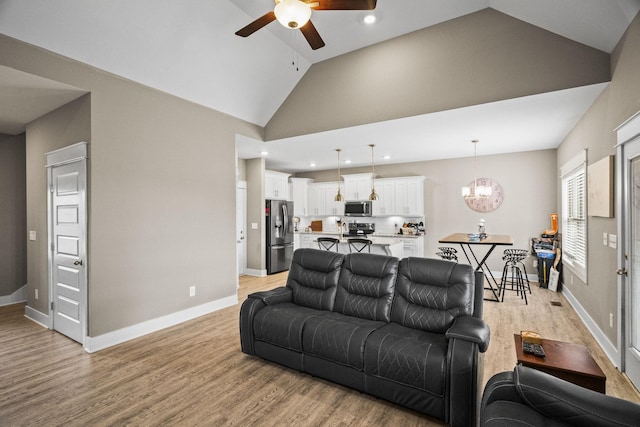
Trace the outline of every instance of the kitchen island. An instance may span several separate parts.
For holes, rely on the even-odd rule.
[[[318,249],[317,237],[330,237],[337,238],[341,241],[338,246],[338,252],[346,254],[350,253],[348,243],[348,239],[353,237],[366,238],[373,241],[371,248],[371,253],[392,256],[399,258],[405,257],[404,248],[405,245],[401,238],[393,238],[389,235],[384,235],[380,236],[374,235],[360,236],[351,236],[347,234],[340,235],[338,232],[300,232],[295,234],[300,242],[295,244],[296,248],[313,248]],[[295,243],[297,239],[293,239]]]

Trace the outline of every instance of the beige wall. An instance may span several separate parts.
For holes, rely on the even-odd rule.
[[[0,134],[0,288],[0,297],[11,295],[27,283],[26,264],[27,257],[26,242],[26,188],[25,133],[17,135],[8,135]]]
[[[265,202],[264,185],[263,180],[265,168],[265,161],[262,157],[246,161],[247,199],[247,268],[253,270],[253,275],[266,270],[266,238],[264,226],[265,222],[264,214]],[[257,229],[252,228],[252,224],[257,224]]]
[[[608,81],[610,77],[608,54],[567,39],[491,9],[485,9],[462,17],[313,65],[266,126],[265,137],[269,140],[417,115]]]
[[[612,80],[610,85],[595,102],[558,149],[558,166],[561,166],[582,149],[588,149],[587,163],[591,164],[606,156],[615,154],[616,135],[614,129],[635,113],[640,110],[640,15],[636,17],[612,55]],[[588,217],[588,283],[584,283],[575,275],[571,284],[571,274],[565,269],[565,285],[585,309],[593,320],[614,346],[617,346],[617,322],[618,304],[616,251],[602,244],[602,233],[617,234],[616,225],[616,217],[620,214],[616,212],[614,218]],[[614,314],[614,328],[609,327],[609,312]]]
[[[540,231],[550,226],[549,213],[557,211],[556,200],[556,191],[557,170],[555,149],[529,152],[478,157],[477,162],[478,177],[489,177],[499,182],[504,189],[505,197],[503,204],[494,212],[478,213],[468,207],[461,196],[461,188],[473,180],[473,158],[465,158],[376,166],[376,174],[383,178],[403,176],[425,176],[424,192],[425,224],[425,257],[435,257],[439,239],[455,232],[477,232],[478,219],[485,218],[487,233],[513,235],[514,247],[528,249],[530,237],[540,236]],[[313,173],[300,173],[295,176],[315,178],[318,182],[335,180],[336,170]],[[502,271],[502,251],[499,247],[490,257],[489,264],[493,271]],[[370,172],[368,168],[342,169],[342,174]],[[533,256],[527,262],[530,274],[536,273],[532,266]]]
[[[53,112],[52,117],[61,117],[66,121],[57,123],[44,118],[33,123],[27,133],[27,191],[29,195],[28,227],[46,231],[46,197],[38,195],[45,184],[43,152],[90,137],[89,244],[89,336],[95,336],[236,294],[235,217],[235,137],[238,132],[255,139],[261,136],[260,128],[229,116],[162,93],[6,37],[0,37],[0,65],[65,83],[90,91],[92,96],[79,100],[85,105],[75,117],[72,112]],[[40,247],[46,240],[39,239],[37,248],[30,248],[28,258],[30,307],[47,314],[46,307],[31,300],[34,286],[46,295],[46,252]],[[189,298],[189,286],[197,286],[196,296]],[[34,132],[41,136],[30,139]]]

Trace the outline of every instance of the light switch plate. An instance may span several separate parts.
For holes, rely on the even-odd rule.
[[[258,228],[258,223],[251,223],[251,228],[255,230],[259,229]]]
[[[611,234],[609,234],[609,247],[615,249],[617,248],[617,235]]]
[[[608,242],[608,235],[605,231],[605,233],[603,233],[603,245],[607,246]]]
[[[36,231],[32,230],[30,230],[29,233],[29,240],[32,241],[36,241]]]

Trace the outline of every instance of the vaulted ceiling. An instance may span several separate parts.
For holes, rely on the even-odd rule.
[[[245,39],[234,35],[235,31],[272,8],[273,0],[138,0],[134,2],[126,0],[95,1],[69,0],[52,2],[48,0],[0,0],[0,33],[26,42],[262,126],[267,124],[311,68],[323,61],[490,7],[512,17],[607,53],[611,52],[640,8],[640,0],[539,0],[535,2],[506,0],[379,0],[375,13],[378,19],[375,24],[367,26],[362,22],[363,11],[321,11],[313,13],[312,20],[326,43],[324,47],[313,52],[297,31],[288,30],[274,22]],[[15,94],[14,78],[26,92],[25,82],[40,90],[31,92],[30,99],[50,88],[47,97],[67,102],[68,98],[83,93],[82,88],[68,88],[5,70],[0,75],[0,126],[7,115],[21,110],[7,107],[6,99],[16,106],[22,102]],[[559,136],[603,89],[599,84],[581,91],[547,96],[552,103],[560,97],[567,103],[567,116],[558,133],[547,138],[557,145]],[[348,144],[354,135],[350,132],[364,130],[353,127],[322,135],[321,140],[331,136],[331,150],[340,144]],[[366,129],[364,135],[411,128],[390,120],[390,127]],[[426,114],[423,118],[432,124],[454,119],[465,111],[454,111],[445,121]],[[269,143],[273,147],[304,142],[281,139]],[[34,119],[33,114],[22,113],[23,120]],[[531,105],[541,105],[542,99],[534,98]],[[299,158],[294,162],[299,166],[304,162]],[[300,135],[311,139],[315,135]]]

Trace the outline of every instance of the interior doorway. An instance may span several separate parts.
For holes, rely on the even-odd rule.
[[[86,227],[87,173],[87,144],[83,142],[47,153],[48,197],[48,237],[49,241],[48,274],[50,302],[49,307],[50,328],[57,331],[82,344],[87,334],[87,231]]]

